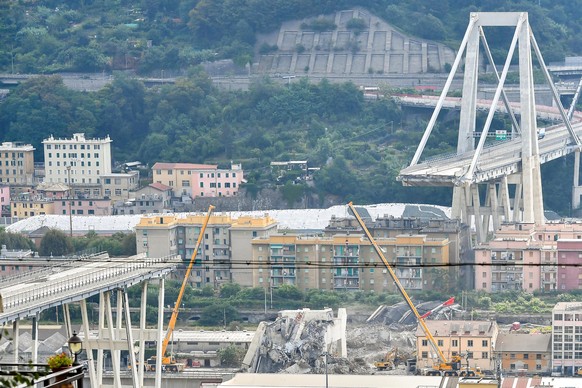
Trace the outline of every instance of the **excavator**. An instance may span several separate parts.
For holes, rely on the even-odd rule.
[[[185,365],[176,361],[175,357],[172,355],[166,356],[166,351],[174,330],[182,300],[198,251],[205,233],[206,228],[213,210],[214,206],[210,205],[203,223],[193,252],[182,283],[177,299],[173,308],[166,335],[162,343],[162,347],[161,351],[162,357],[162,372],[180,372],[184,370]],[[146,360],[145,371],[155,371],[156,369],[157,359],[155,355]]]
[[[383,252],[373,237],[351,201],[348,206],[362,229],[366,237],[383,263],[391,277],[398,290],[406,302],[409,308],[415,316],[427,339],[431,347],[438,358],[438,362],[435,363],[432,368],[426,371],[426,375],[437,376],[482,376],[481,370],[475,370],[467,368],[462,369],[461,364],[462,359],[460,355],[453,355],[449,361],[438,346],[437,342],[424,321],[423,317],[419,313],[413,303],[408,294],[402,285],[395,272],[385,257]]]
[[[386,353],[383,359],[379,361],[374,362],[375,368],[380,371],[387,370],[391,370],[397,367],[398,362],[400,358],[398,351],[397,347]]]

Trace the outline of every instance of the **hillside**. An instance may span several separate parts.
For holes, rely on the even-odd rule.
[[[380,0],[371,1],[351,0],[306,2],[301,0],[259,0],[255,1],[199,0],[146,1],[138,2],[123,0],[83,0],[79,1],[45,0],[0,2],[0,72],[28,73],[79,72],[110,72],[116,70],[134,70],[141,74],[160,75],[162,70],[176,74],[204,61],[230,58],[242,66],[257,59],[261,50],[278,49],[270,42],[266,47],[260,37],[278,30],[284,22],[308,18],[306,24],[310,29],[333,30],[338,27],[316,18],[342,10],[363,7],[372,15],[413,36],[443,43],[455,48],[462,37],[471,11],[528,11],[539,45],[547,48],[545,55],[547,61],[561,60],[565,54],[582,54],[582,36],[578,33],[582,14],[582,0],[558,3],[547,0],[534,1],[522,0],[506,2],[467,0],[463,1],[444,0],[440,2]],[[497,40],[508,41],[510,34],[500,34],[490,38],[492,44]],[[356,17],[349,28],[358,29],[363,18]]]

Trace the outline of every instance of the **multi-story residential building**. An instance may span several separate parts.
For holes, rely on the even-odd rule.
[[[295,285],[303,290],[314,289],[343,290],[347,291],[364,290],[379,292],[395,291],[393,282],[370,243],[360,234],[338,234],[331,236],[306,236],[286,233],[253,240],[253,263],[257,264],[253,276],[254,287],[269,285],[275,287],[285,284]],[[377,243],[384,249],[386,259],[396,267],[396,273],[405,288],[418,290],[445,289],[450,286],[448,276],[438,269],[423,269],[422,264],[430,264],[446,266],[449,262],[449,240],[445,238],[429,238],[424,235],[401,235],[396,237],[377,239]]]
[[[569,291],[582,289],[582,269],[580,265],[582,257],[582,239],[559,239],[557,242],[558,257],[557,262],[558,287],[560,291]]]
[[[171,188],[160,183],[153,183],[136,191],[131,193],[133,198],[126,200],[119,200],[114,203],[113,208],[113,213],[122,215],[125,214],[140,214],[163,213],[171,212]]]
[[[124,173],[119,173],[101,174],[101,183],[104,197],[108,198],[113,201],[118,200],[127,200],[131,198],[131,191],[137,189],[139,182],[139,171],[135,170]]]
[[[276,222],[268,216],[258,218],[244,217],[237,219],[218,214],[211,216],[197,254],[192,274],[191,283],[197,287],[203,287],[207,285],[218,287],[222,284],[236,279],[241,280],[241,284],[252,284],[250,279],[244,279],[244,274],[249,272],[248,268],[242,268],[241,263],[250,263],[251,241],[252,236],[263,236],[276,230]],[[188,216],[181,218],[174,216],[147,216],[142,218],[136,228],[137,249],[138,253],[144,253],[152,257],[159,257],[172,254],[179,254],[187,264],[193,253],[205,216],[201,214]],[[244,242],[247,233],[250,238]],[[231,242],[231,236],[236,239]],[[235,273],[240,269],[240,273]]]
[[[495,232],[495,238],[490,241],[475,248],[475,289],[492,292],[510,289],[532,292],[540,290],[549,291],[561,289],[561,279],[558,275],[559,258],[570,260],[577,255],[576,250],[572,251],[572,243],[568,240],[582,240],[582,223],[548,223],[536,226],[532,224],[521,223],[503,225],[501,229]],[[558,248],[558,242],[563,240],[564,251],[563,255]]]
[[[111,163],[111,144],[112,140],[108,137],[101,139],[86,139],[84,133],[75,133],[72,138],[68,139],[54,138],[52,135],[48,138],[43,140],[44,148],[45,174],[45,182],[53,183],[60,182],[75,186],[75,187],[100,188],[101,184],[101,176],[111,174],[112,170]],[[93,195],[95,194],[92,190],[89,194]]]
[[[453,355],[461,355],[463,359],[463,368],[467,367],[466,361],[470,368],[479,367],[484,370],[495,370],[495,362],[493,357],[494,345],[497,341],[498,331],[497,323],[493,321],[455,321],[427,320],[426,323],[431,333],[434,337],[440,349],[449,361]],[[416,331],[417,368],[431,368],[438,359],[431,346],[420,325]]]
[[[582,302],[559,302],[554,307],[552,311],[552,370],[560,372],[566,375],[574,375],[578,370],[582,368]]]
[[[0,216],[10,216],[10,187],[7,185],[0,185]]]
[[[277,222],[266,214],[264,217],[259,217],[241,216],[235,220],[230,229],[230,235],[232,263],[232,281],[245,287],[253,287],[253,268],[256,266],[252,263],[253,255],[253,248],[251,241],[256,238],[264,238],[277,232]]]
[[[11,200],[11,213],[12,217],[22,218],[26,218],[38,215],[54,214],[54,202],[52,199],[31,197],[24,193]]]
[[[34,152],[35,148],[32,145],[15,142],[3,142],[0,146],[0,184],[4,183],[13,186],[32,186],[34,183]]]
[[[63,198],[58,200],[54,200],[54,214],[85,216],[102,216],[111,215],[112,211],[109,199],[81,198]]]
[[[520,333],[500,333],[495,344],[495,356],[503,372],[537,374],[551,372],[551,341],[552,335],[539,333],[530,334]]]
[[[448,262],[452,264],[465,263],[474,263],[474,257],[471,245],[470,229],[457,220],[443,219],[425,219],[418,217],[405,217],[399,218],[383,216],[378,218],[374,221],[365,219],[368,228],[375,238],[382,238],[395,237],[401,235],[425,235],[429,238],[449,238],[449,255]],[[452,266],[446,269],[447,275],[452,283],[456,283],[468,289],[472,288],[474,276],[472,266]],[[332,217],[329,226],[324,229],[325,235],[332,235],[340,233],[352,233],[361,229],[354,218],[340,218]]]
[[[161,183],[167,186],[172,187],[174,196],[207,197],[233,196],[237,195],[240,185],[244,180],[244,173],[240,164],[232,164],[230,169],[219,169],[217,165],[196,164],[186,163],[166,163],[158,162],[152,167],[153,183]]]

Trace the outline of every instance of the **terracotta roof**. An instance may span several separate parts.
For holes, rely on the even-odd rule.
[[[217,169],[217,165],[200,164],[186,163],[172,163],[158,162],[153,165],[152,170],[160,169],[162,170],[175,169],[182,170],[180,169],[200,170]]]
[[[494,330],[497,326],[496,322],[488,321],[462,321],[456,320],[452,321],[444,320],[427,320],[425,322],[434,337],[447,337],[452,335],[459,336],[488,336],[492,335]],[[416,329],[416,337],[424,337],[425,335],[420,326]]]
[[[172,189],[171,187],[158,182],[154,183],[149,184],[149,186],[155,189],[162,191],[171,191]]]
[[[496,351],[509,352],[511,351],[516,352],[537,352],[541,353],[546,352],[551,352],[550,341],[551,343],[551,334],[545,334],[537,333],[533,334],[515,333],[504,333],[498,335],[496,343]]]

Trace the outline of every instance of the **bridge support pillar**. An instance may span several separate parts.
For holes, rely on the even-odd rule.
[[[20,326],[19,324],[20,320],[18,319],[13,322],[13,355],[14,357],[13,362],[18,364],[19,360],[19,345],[20,345],[19,341],[20,331],[19,332]]]

